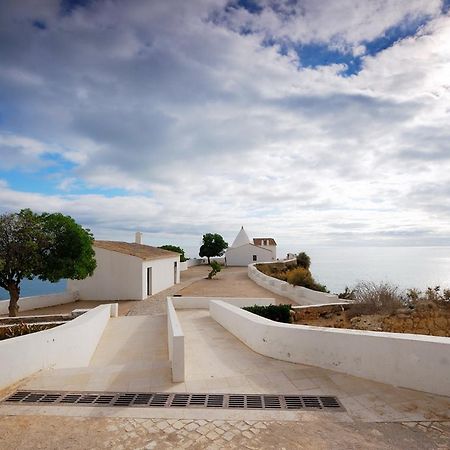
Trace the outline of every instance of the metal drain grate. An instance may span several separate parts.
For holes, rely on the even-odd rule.
[[[128,407],[153,407],[176,408],[207,408],[285,410],[313,410],[344,411],[343,407],[337,398],[332,396],[271,395],[259,394],[228,394],[174,393],[133,393],[123,392],[119,393],[89,392],[19,391],[3,400],[3,403],[26,404],[57,405]]]

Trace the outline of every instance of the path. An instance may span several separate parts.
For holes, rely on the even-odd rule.
[[[170,371],[167,358],[164,297],[176,293],[189,296],[222,296],[275,297],[246,278],[246,268],[228,268],[219,274],[219,280],[204,280],[208,267],[197,267],[183,273],[182,284],[130,306],[129,316],[111,319],[88,368],[44,371],[25,381],[19,388],[82,390],[271,393],[291,393],[336,395],[348,411],[337,413],[294,411],[225,410],[203,409],[118,408],[0,405],[0,448],[35,449],[92,449],[109,448],[120,449],[211,448],[359,449],[397,449],[401,450],[450,449],[450,401],[446,398],[372,382],[327,370],[279,361],[256,354],[212,320],[207,310],[192,310],[178,311],[186,337],[186,382],[174,384],[170,382]]]

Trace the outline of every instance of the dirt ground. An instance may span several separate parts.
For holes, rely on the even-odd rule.
[[[229,267],[223,268],[213,280],[205,279],[209,271],[209,266],[197,266],[188,270],[201,274],[204,274],[205,278],[198,281],[185,288],[181,289],[178,293],[184,296],[198,296],[248,297],[275,298],[278,303],[292,303],[292,301],[284,297],[275,294],[259,286],[248,277],[246,267]]]

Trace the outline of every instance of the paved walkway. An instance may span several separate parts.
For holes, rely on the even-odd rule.
[[[294,411],[277,411],[200,409],[119,408],[0,405],[0,449],[72,448],[79,449],[223,448],[386,449],[450,449],[450,399],[373,382],[322,369],[279,361],[256,354],[210,318],[207,310],[188,310],[178,311],[186,339],[186,382],[171,384],[167,351],[164,300],[167,295],[178,293],[187,296],[224,296],[273,297],[272,293],[264,290],[247,278],[245,269],[229,268],[220,273],[218,280],[204,280],[208,267],[196,267],[184,273],[182,284],[132,306],[128,316],[111,319],[89,367],[41,372],[25,381],[19,388],[79,390],[207,392],[240,393],[293,393],[317,395],[337,395],[348,412],[335,413]]]

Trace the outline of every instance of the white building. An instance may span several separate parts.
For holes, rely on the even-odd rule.
[[[136,232],[136,242],[132,243],[113,241],[95,241],[93,246],[97,263],[94,275],[83,280],[68,280],[68,287],[69,291],[78,291],[80,300],[142,300],[180,282],[180,254],[155,247],[141,244],[142,234]]]
[[[246,266],[249,264],[256,262],[270,262],[276,260],[276,244],[273,238],[258,238],[254,239],[252,244],[249,238],[243,227],[242,227],[231,246],[227,249],[225,254],[226,264],[229,266]]]

